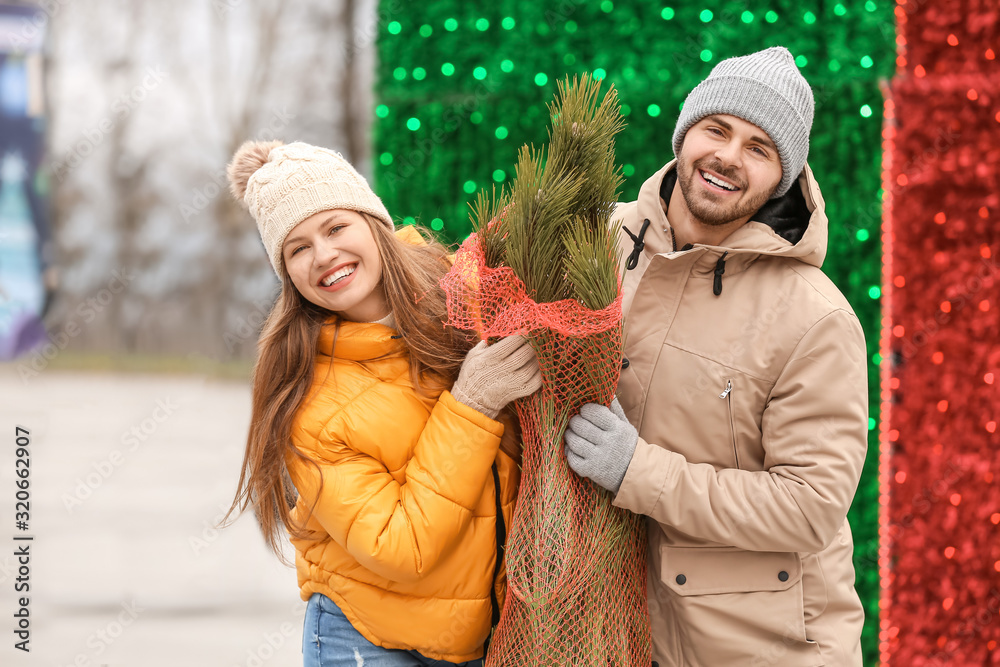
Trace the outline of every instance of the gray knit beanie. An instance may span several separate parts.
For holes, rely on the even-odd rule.
[[[739,117],[759,127],[767,133],[777,147],[782,168],[782,177],[772,199],[786,194],[801,172],[807,159],[809,138],[814,112],[814,101],[811,88],[798,69],[790,52],[785,47],[772,47],[762,51],[722,61],[714,67],[708,77],[692,90],[685,100],[672,138],[675,156],[679,155],[685,134],[695,124],[708,115],[723,114]]]

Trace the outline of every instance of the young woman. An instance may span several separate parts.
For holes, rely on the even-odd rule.
[[[302,143],[248,142],[236,152],[228,172],[234,196],[248,205],[283,289],[262,330],[253,378],[252,419],[234,511],[252,507],[268,543],[279,556],[285,529],[292,538],[301,597],[308,601],[302,638],[305,666],[353,666],[478,665],[496,610],[500,575],[498,546],[516,494],[517,465],[500,447],[504,426],[496,418],[508,403],[540,387],[538,364],[530,347],[521,336],[471,347],[468,336],[445,325],[448,310],[438,280],[449,269],[447,251],[408,228],[395,233],[388,212],[363,178],[337,153]]]

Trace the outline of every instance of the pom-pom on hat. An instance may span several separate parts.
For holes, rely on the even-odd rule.
[[[380,220],[392,231],[394,226],[386,208],[361,175],[338,152],[300,142],[285,144],[279,141],[247,141],[237,150],[228,166],[227,172],[233,197],[246,204],[257,224],[260,235],[274,269],[280,280],[283,270],[282,245],[293,228],[311,215],[325,210],[344,209],[367,213]]]
[[[723,60],[714,67],[707,78],[692,90],[685,100],[673,134],[674,156],[679,156],[685,133],[704,117],[715,114],[732,115],[748,121],[765,131],[776,145],[782,168],[782,177],[772,199],[786,194],[802,171],[807,159],[809,139],[814,112],[814,100],[811,88],[800,72],[790,52],[785,47],[772,47],[749,55]]]

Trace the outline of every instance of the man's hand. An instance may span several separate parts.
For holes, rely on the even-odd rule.
[[[599,404],[589,403],[582,406],[578,415],[571,418],[565,433],[566,454],[569,465],[578,475],[588,478],[613,493],[617,494],[636,447],[638,436],[637,432],[628,421],[616,397],[612,402],[610,408]]]

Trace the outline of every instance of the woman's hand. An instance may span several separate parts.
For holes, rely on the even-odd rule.
[[[455,399],[493,419],[497,417],[500,410],[513,400],[532,394],[541,387],[541,375],[535,352],[524,337],[519,335],[504,338],[492,345],[481,342],[469,351],[451,391]]]

